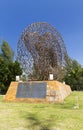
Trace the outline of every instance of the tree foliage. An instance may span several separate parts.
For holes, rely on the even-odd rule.
[[[3,58],[0,58],[0,91],[1,93],[6,91],[8,86],[7,85],[8,77],[9,71],[7,63]]]
[[[16,75],[21,75],[22,73],[22,69],[20,68],[20,64],[16,61],[14,62],[13,62],[8,65],[9,73],[9,77],[10,81],[15,81]]]
[[[0,59],[0,93],[6,93],[7,90],[11,81],[15,81],[16,75],[21,75],[22,73],[22,68],[21,70],[20,65],[17,61],[13,61],[13,54],[14,54],[9,45],[6,41],[5,42],[1,44],[1,48]]]
[[[66,74],[64,78],[65,82],[71,86],[72,90],[83,90],[83,69],[81,65],[75,60],[73,60],[69,58],[68,57],[68,61],[66,67]]]
[[[3,39],[1,46],[1,55],[0,53],[1,57],[2,57],[9,62],[12,62],[14,57],[14,52],[9,45],[8,42],[7,42],[4,40]]]

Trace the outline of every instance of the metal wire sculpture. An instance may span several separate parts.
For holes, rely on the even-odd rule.
[[[33,73],[34,69],[38,70],[39,73],[43,75],[44,75],[43,79],[47,79],[45,78],[45,74],[47,77],[49,73],[53,73],[54,69],[58,67],[58,66],[60,67],[64,66],[65,60],[65,56],[67,53],[65,45],[63,40],[61,36],[57,30],[49,24],[45,22],[35,22],[37,23],[33,23],[26,28],[25,28],[20,37],[18,43],[17,48],[18,60],[20,63],[22,67],[24,72],[28,74],[28,75]]]

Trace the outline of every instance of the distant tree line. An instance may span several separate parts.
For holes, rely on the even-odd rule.
[[[9,86],[11,81],[15,81],[16,74],[17,75],[21,75],[22,73],[22,69],[20,68],[20,64],[16,61],[14,61],[14,52],[9,45],[7,41],[3,40],[1,44],[0,45],[0,92],[1,94],[5,94]]]

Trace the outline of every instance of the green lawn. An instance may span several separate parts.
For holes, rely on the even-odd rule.
[[[5,96],[0,96],[0,130],[83,130],[83,92],[72,92],[72,94],[68,97],[66,99],[63,104],[39,104],[21,103],[7,103],[3,101],[4,97]],[[75,97],[78,96],[79,109],[75,109],[74,107],[76,103],[76,101]]]

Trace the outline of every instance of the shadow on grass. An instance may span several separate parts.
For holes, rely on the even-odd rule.
[[[37,128],[40,128],[38,130],[51,130],[50,127],[50,121],[52,121],[48,119],[48,120],[43,119],[45,120],[41,119],[39,119],[36,114],[31,114],[33,113],[27,115],[29,116],[27,118],[30,123],[31,124],[27,127],[37,130]]]

